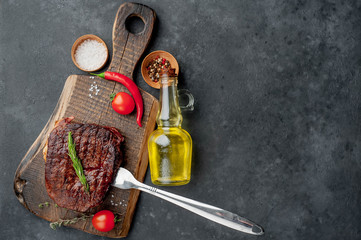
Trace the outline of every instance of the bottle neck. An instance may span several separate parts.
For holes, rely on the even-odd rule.
[[[160,80],[160,102],[159,104],[160,108],[157,115],[157,121],[158,127],[181,127],[182,117],[180,109],[178,100],[177,85],[177,77],[173,77],[163,76]]]

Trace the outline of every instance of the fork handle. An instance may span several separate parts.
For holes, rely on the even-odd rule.
[[[247,219],[230,212],[217,207],[213,206],[203,203],[184,197],[171,193],[161,190],[141,183],[135,187],[139,190],[146,192],[157,197],[161,198],[201,216],[220,224],[239,231],[254,235],[262,235],[264,232],[261,226],[258,225]]]

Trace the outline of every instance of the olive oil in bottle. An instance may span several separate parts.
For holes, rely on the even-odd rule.
[[[191,171],[192,145],[192,140],[188,132],[181,128],[181,124],[183,119],[181,113],[178,100],[177,85],[177,77],[174,73],[174,71],[170,71],[161,76],[160,81],[161,86],[160,91],[159,109],[156,120],[158,127],[150,136],[148,142],[148,148],[152,182],[157,185],[172,186],[182,185],[186,184],[190,181]]]

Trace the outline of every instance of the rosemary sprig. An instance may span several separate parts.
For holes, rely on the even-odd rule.
[[[76,152],[75,145],[73,141],[72,134],[69,130],[68,137],[68,154],[71,159],[72,160],[74,169],[80,181],[84,187],[86,192],[89,193],[89,186],[86,180],[81,162],[79,158],[77,157]]]
[[[50,229],[51,227],[54,231],[58,227],[64,226],[77,223],[78,221],[82,221],[87,219],[93,217],[93,215],[85,215],[83,214],[82,216],[71,219],[61,219],[55,222],[51,222],[50,225]]]

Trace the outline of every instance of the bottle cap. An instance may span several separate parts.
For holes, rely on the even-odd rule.
[[[170,83],[170,79],[172,81],[175,81],[175,85],[179,84],[178,83],[178,80],[177,75],[174,68],[169,68],[171,69],[164,68],[166,69],[162,69],[160,73],[161,78],[160,79],[160,83]]]
[[[175,77],[178,75],[175,73],[175,69],[173,68],[163,68],[162,70],[161,68],[160,75],[160,76],[165,77]]]

